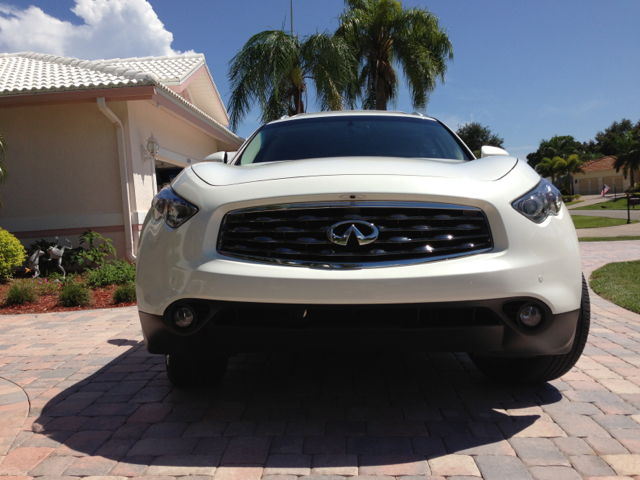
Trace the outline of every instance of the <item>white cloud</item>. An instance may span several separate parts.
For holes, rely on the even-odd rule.
[[[150,4],[145,0],[75,0],[76,5],[71,11],[85,22],[81,26],[57,19],[34,6],[23,9],[5,4],[0,4],[0,52],[9,52],[30,51],[86,59],[101,59],[156,55],[169,55],[181,53],[172,49],[173,34],[167,31]]]

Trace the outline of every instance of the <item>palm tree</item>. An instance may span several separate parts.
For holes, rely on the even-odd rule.
[[[563,175],[566,169],[567,163],[562,157],[556,156],[552,158],[547,157],[543,158],[541,162],[536,166],[536,170],[542,177],[546,177],[551,178],[551,182],[554,184],[559,177]]]
[[[581,144],[570,135],[562,136],[555,135],[550,140],[541,140],[538,150],[527,155],[528,163],[535,168],[545,157],[550,158],[557,156],[567,159],[571,155],[580,153],[580,148]]]
[[[571,193],[573,196],[573,175],[577,173],[584,173],[583,169],[585,162],[579,159],[578,155],[574,154],[569,156],[566,160],[559,156],[554,156],[553,158],[545,157],[536,167],[536,171],[543,177],[550,177],[553,184],[564,176],[564,188],[569,192],[569,185],[571,185]]]
[[[230,69],[228,75],[231,87],[231,95],[229,103],[231,129],[235,131],[256,101],[262,110],[261,122],[265,123],[285,116],[306,112],[307,83],[310,79],[315,85],[317,102],[322,110],[334,110],[343,109],[343,94],[357,63],[352,50],[342,38],[333,36],[327,33],[318,33],[304,37],[301,42],[298,37],[280,30],[262,31],[251,37],[240,51],[230,62]]]
[[[546,151],[547,155],[551,155],[558,156],[566,160],[572,155],[578,153],[577,148],[579,144],[571,135],[567,135],[565,136],[553,136],[546,144]]]
[[[398,88],[398,78],[394,65],[398,64],[402,67],[410,92],[412,104],[415,109],[425,108],[431,92],[435,89],[438,77],[443,83],[447,67],[447,60],[453,59],[452,46],[446,31],[439,27],[438,18],[427,10],[418,8],[404,9],[399,0],[345,0],[347,9],[340,17],[341,24],[336,34],[343,37],[356,50],[359,63],[359,72],[356,83],[351,85],[348,94],[349,100],[353,103],[357,97],[362,98],[363,109],[387,110],[387,104],[397,98]]]
[[[6,142],[3,136],[0,133],[0,183],[4,185],[6,182],[7,172],[6,167],[4,163],[4,159],[6,158],[7,149],[8,149]],[[2,205],[2,200],[0,197],[0,208]]]
[[[574,195],[574,188],[573,175],[580,173],[584,173],[583,167],[585,166],[585,162],[579,158],[577,154],[572,154],[566,161],[566,167],[564,167],[564,172],[566,176],[565,188],[569,182],[571,186],[571,194]]]
[[[617,173],[622,169],[624,177],[630,176],[630,189],[633,189],[635,185],[634,171],[640,169],[640,141],[634,138],[633,132],[627,132],[615,141],[617,150],[619,153],[614,164]]]

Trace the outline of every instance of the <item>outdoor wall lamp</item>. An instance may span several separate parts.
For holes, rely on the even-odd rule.
[[[147,141],[147,150],[150,156],[155,160],[159,152],[159,145],[155,137],[154,137],[152,133],[151,135]]]

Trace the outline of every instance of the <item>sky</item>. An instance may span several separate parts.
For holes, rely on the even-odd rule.
[[[506,0],[435,0],[426,2],[403,0],[403,6],[426,8],[439,18],[440,26],[447,30],[454,49],[454,60],[449,63],[444,85],[439,82],[426,109],[427,115],[436,117],[454,129],[459,125],[474,121],[480,122],[504,139],[504,146],[511,154],[522,157],[537,149],[540,141],[556,135],[571,135],[580,141],[590,140],[614,121],[628,118],[635,122],[640,118],[640,0],[537,0],[533,2]],[[229,62],[253,34],[270,29],[290,28],[290,0],[0,0],[0,52],[32,51],[86,59],[121,58],[191,52],[203,53],[218,89],[226,103],[230,94],[227,76]],[[301,37],[319,31],[335,31],[344,5],[343,0],[293,0],[293,29]],[[254,109],[237,131],[240,136],[247,137],[259,126],[259,111]],[[396,109],[413,112],[407,92],[402,86]],[[307,111],[317,110],[312,102]]]

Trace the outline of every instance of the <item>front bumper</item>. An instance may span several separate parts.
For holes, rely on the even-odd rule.
[[[539,176],[515,171],[497,182],[367,175],[365,180],[343,176],[292,179],[218,187],[207,186],[187,172],[173,186],[180,195],[197,205],[201,211],[175,230],[148,217],[142,231],[137,266],[137,297],[147,348],[154,353],[224,354],[270,348],[294,349],[299,348],[387,350],[391,349],[452,350],[511,355],[564,354],[571,348],[581,300],[582,284],[579,248],[573,224],[567,209],[537,225],[513,209],[510,202],[537,184]],[[275,265],[225,257],[217,251],[216,241],[224,214],[240,208],[288,203],[344,201],[345,191],[365,201],[433,202],[477,207],[484,212],[491,228],[494,249],[486,253],[408,266],[345,270]],[[254,324],[205,321],[194,334],[179,333],[166,324],[166,314],[177,301],[203,301],[221,310],[254,307]],[[283,325],[260,321],[269,309],[294,311],[323,310],[321,317],[342,319],[345,310],[367,310],[387,312],[392,324],[362,322],[355,326],[348,322]],[[493,324],[455,323],[405,325],[414,315],[411,311],[447,308],[489,308],[495,317]],[[526,333],[501,313],[502,303],[524,299],[536,300],[548,310],[544,329]]]
[[[235,259],[219,254],[216,243],[222,218],[230,211],[249,206],[274,204],[337,201],[351,183],[346,178],[336,177],[275,181],[229,187],[202,187],[196,177],[175,187],[179,193],[200,207],[201,211],[175,230],[148,217],[143,228],[137,262],[137,297],[140,311],[160,316],[172,302],[186,298],[235,302],[344,305],[371,304],[405,304],[489,300],[497,298],[533,297],[548,305],[554,314],[577,310],[580,304],[582,287],[579,248],[572,221],[566,209],[541,224],[535,224],[516,211],[509,202],[530,188],[510,175],[500,182],[468,183],[468,197],[453,197],[450,192],[460,190],[460,186],[445,179],[422,179],[367,176],[364,187],[383,192],[391,191],[407,193],[353,193],[371,201],[433,202],[477,207],[485,213],[491,229],[494,250],[486,253],[414,265],[349,270],[293,267]],[[436,192],[430,195],[418,194],[423,190]],[[291,191],[290,195],[283,196],[283,190]],[[237,198],[253,198],[238,202]]]
[[[543,323],[534,329],[528,329],[517,322],[517,306],[535,300],[527,298],[482,301],[402,305],[292,305],[210,301],[184,299],[171,305],[163,316],[139,312],[146,346],[150,353],[169,354],[174,353],[220,356],[227,356],[246,351],[272,351],[277,350],[298,351],[461,351],[509,356],[550,355],[567,353],[572,345],[579,314],[579,310],[553,315],[546,305],[539,304],[545,312]],[[186,330],[176,327],[170,319],[174,308],[184,304],[192,306],[196,314],[196,322]]]

